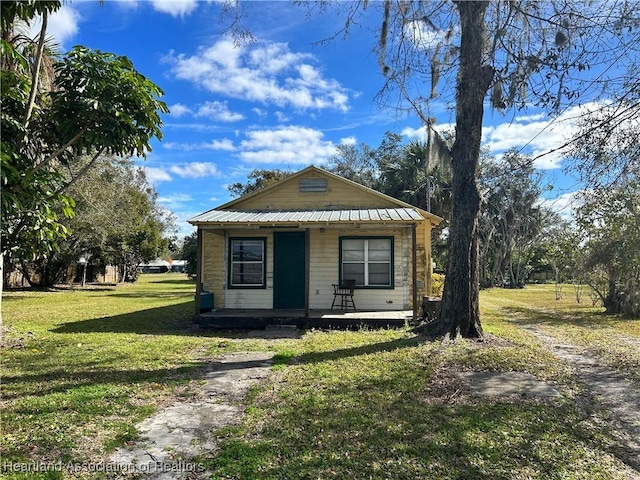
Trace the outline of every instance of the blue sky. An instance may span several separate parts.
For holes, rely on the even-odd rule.
[[[257,41],[237,48],[224,32],[225,24],[219,23],[219,3],[200,1],[105,1],[102,5],[92,0],[68,2],[49,22],[49,32],[60,44],[64,52],[76,44],[129,57],[137,69],[162,88],[171,113],[163,116],[163,140],[154,142],[146,160],[141,162],[163,205],[177,216],[180,236],[193,232],[186,219],[230,200],[227,184],[246,181],[246,175],[256,168],[298,170],[312,164],[323,166],[341,143],[364,143],[377,148],[386,130],[402,134],[407,142],[423,138],[424,130],[418,117],[380,107],[375,98],[384,81],[374,52],[376,19],[363,17],[347,39],[318,45],[341,28],[341,17],[331,13],[307,19],[306,10],[283,1],[246,3],[247,23]],[[581,107],[567,109],[560,120],[550,124],[545,114],[535,111],[499,113],[487,110],[483,139],[496,154],[515,146],[537,155],[561,145],[574,128],[572,121]],[[562,158],[548,154],[535,162],[555,187],[548,195],[558,209],[565,205],[578,184],[562,174]],[[455,120],[444,102],[432,104],[430,112],[445,129]]]

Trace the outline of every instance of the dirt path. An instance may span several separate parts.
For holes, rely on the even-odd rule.
[[[201,465],[191,460],[200,455],[209,455],[217,449],[216,437],[212,433],[221,428],[236,424],[241,420],[243,412],[242,402],[249,388],[269,374],[273,355],[272,353],[239,353],[225,355],[210,363],[203,378],[199,397],[196,401],[176,403],[136,426],[141,439],[129,448],[119,448],[108,460],[111,471],[110,478],[142,478],[146,480],[166,480],[211,478]]]
[[[535,325],[528,324],[523,327],[531,332],[560,359],[570,365],[574,370],[576,378],[584,389],[584,393],[581,397],[585,402],[585,407],[594,412],[594,419],[611,428],[618,444],[615,454],[630,467],[636,471],[637,476],[632,478],[640,478],[640,385],[624,376],[619,372],[603,365],[599,358],[584,348],[558,339],[544,333]]]

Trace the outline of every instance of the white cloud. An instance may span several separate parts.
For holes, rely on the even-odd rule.
[[[533,157],[537,157],[534,164],[539,169],[553,169],[560,168],[564,153],[559,149],[577,133],[576,123],[580,116],[600,106],[596,102],[570,108],[554,119],[547,118],[544,114],[529,115],[517,117],[511,122],[507,122],[483,129],[483,143],[488,144],[493,152],[501,152],[513,147],[520,148],[526,153],[530,153]]]
[[[336,145],[330,141],[323,140],[323,132],[309,128],[296,126],[289,126],[268,130],[257,130],[247,132],[247,139],[241,142],[239,156],[243,161],[255,163],[286,164],[320,164],[325,162],[336,153]]]
[[[417,139],[422,141],[426,141],[427,137],[426,132],[427,131],[425,126],[420,126],[422,127],[414,128],[410,127],[406,127],[401,131],[401,135],[413,139]]]
[[[407,22],[404,27],[405,34],[409,37],[416,47],[428,50],[433,49],[439,45],[450,45],[456,38],[459,34],[459,27],[439,30],[432,27],[420,20],[416,20]]]
[[[284,123],[289,121],[290,119],[290,117],[283,112],[279,111],[277,111],[273,113],[279,123]]]
[[[192,202],[192,198],[190,194],[177,193],[164,196],[158,196],[158,202],[162,203],[165,207],[171,210],[179,209],[188,204]]]
[[[202,132],[214,132],[219,130],[220,128],[216,125],[209,123],[165,123],[162,128],[166,130],[169,129],[184,130]]]
[[[222,175],[215,164],[206,162],[193,162],[180,165],[174,165],[167,168],[143,167],[149,182],[155,184],[173,180],[172,174],[176,175],[182,178],[222,177]],[[165,197],[166,202],[177,201],[178,197]]]
[[[78,25],[81,19],[80,13],[73,8],[67,5],[63,5],[62,7],[48,17],[47,30],[47,37],[53,38],[53,41],[60,45],[61,49],[65,50],[64,44],[73,38],[78,31]],[[40,15],[29,24],[29,34],[33,39],[39,35],[42,25],[42,19]]]
[[[184,115],[193,113],[191,109],[185,105],[184,105],[180,103],[176,103],[176,104],[169,106],[170,114],[175,117],[180,117]]]
[[[559,121],[552,124],[548,121],[540,120],[527,121],[516,118],[513,122],[500,124],[493,127],[483,128],[483,143],[489,146],[492,152],[500,153],[512,147],[523,148],[524,152],[530,152],[534,157],[543,154],[548,154],[536,160],[535,167],[543,169],[555,169],[561,166],[562,157],[560,153],[548,153],[553,149],[562,145],[566,140],[572,129],[570,124]]]
[[[118,0],[118,1],[114,3],[120,8],[124,10],[135,10],[137,9],[139,5],[139,1],[137,0]]]
[[[221,177],[221,174],[215,164],[206,162],[191,162],[181,166],[175,165],[170,167],[169,171],[183,178]]]
[[[209,142],[189,143],[167,142],[163,143],[164,148],[171,150],[191,151],[200,150],[211,150],[234,151],[235,147],[230,139],[226,139],[219,140],[213,140]]]
[[[427,141],[427,126],[422,126],[417,128],[406,127],[401,131],[401,135],[405,136],[411,139],[415,139],[421,141]],[[448,123],[444,123],[442,124],[438,124],[433,127],[435,131],[441,134],[450,130],[455,130],[455,125]]]
[[[232,112],[229,110],[227,102],[211,101],[213,102],[206,102],[200,106],[195,114],[196,117],[205,117],[215,121],[226,122],[234,122],[242,120],[246,117],[240,113]]]
[[[197,8],[198,4],[198,0],[152,0],[152,5],[155,10],[163,13],[167,13],[174,17],[183,17],[192,13]]]
[[[48,29],[49,33],[54,36],[62,43],[72,38],[78,32],[78,24],[81,18],[79,13],[71,7],[63,6],[58,11],[53,14],[49,20]]]
[[[341,145],[354,145],[358,142],[357,141],[356,137],[352,136],[348,137],[346,137],[341,139],[340,142]]]
[[[191,81],[211,92],[234,98],[302,109],[334,109],[344,111],[348,110],[348,90],[336,80],[325,78],[321,72],[310,63],[316,60],[309,53],[293,53],[287,43],[270,43],[266,42],[236,47],[231,39],[223,39],[208,47],[202,48],[193,56],[171,52],[164,59],[172,65],[171,71],[179,79]]]
[[[148,167],[144,166],[146,167],[142,167],[145,173],[147,179],[150,183],[155,185],[163,182],[172,181],[172,177],[166,170],[162,168]]]
[[[215,121],[227,123],[235,122],[243,120],[246,117],[241,113],[229,111],[228,102],[210,101],[199,105],[195,110],[183,104],[179,103],[170,106],[169,109],[172,116],[178,118],[188,114],[198,118],[206,118]]]
[[[568,109],[555,119],[548,118],[544,113],[540,113],[518,116],[511,121],[483,127],[482,135],[482,144],[490,147],[492,153],[499,154],[511,148],[521,149],[523,153],[532,155],[536,159],[534,164],[537,168],[546,170],[560,168],[564,157],[561,147],[577,133],[577,120],[586,113],[602,106],[602,104],[594,103],[589,103]],[[426,127],[422,126],[417,128],[407,127],[400,132],[405,136],[426,141]],[[455,125],[449,124],[438,124],[435,128],[440,132],[453,129]]]
[[[557,213],[564,218],[568,220],[571,219],[577,205],[578,200],[577,199],[578,195],[583,191],[579,190],[572,192],[562,194],[550,199],[543,199],[539,201],[539,205],[545,208],[547,208]]]

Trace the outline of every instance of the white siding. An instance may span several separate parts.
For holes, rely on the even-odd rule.
[[[333,299],[333,284],[339,282],[339,240],[341,236],[394,236],[394,289],[356,289],[354,299],[357,309],[362,311],[371,310],[406,310],[410,308],[411,298],[410,282],[411,278],[411,228],[349,229],[336,229],[328,228],[323,231],[316,229],[310,229],[310,259],[309,300],[311,309],[330,309]],[[273,309],[273,231],[265,229],[258,232],[247,229],[228,230],[226,237],[219,237],[220,242],[205,242],[205,263],[211,270],[214,263],[221,275],[216,275],[216,286],[211,282],[205,282],[205,288],[216,292],[216,308],[237,309]],[[262,237],[267,239],[267,269],[266,273],[267,289],[241,289],[228,287],[228,242],[230,237]],[[217,298],[222,293],[222,299]],[[213,263],[212,258],[218,260]]]
[[[326,229],[324,233],[315,229],[311,231],[310,296],[310,309],[330,309],[333,299],[333,284],[339,282],[339,250],[340,246],[339,237],[344,236],[394,236],[394,273],[395,289],[356,289],[354,295],[354,301],[358,310],[405,310],[409,308],[409,299],[410,295],[409,286],[410,277],[409,272],[410,258],[408,245],[410,245],[410,229],[391,229],[369,230],[354,229],[348,230]]]

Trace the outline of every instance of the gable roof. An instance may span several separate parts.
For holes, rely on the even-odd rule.
[[[392,219],[404,221],[428,219],[434,224],[440,223],[442,218],[412,205],[312,165],[266,187],[223,204],[188,220],[191,224],[214,223],[245,223],[251,218],[250,223],[277,222],[277,223],[302,221],[307,222],[312,218],[316,221],[319,217],[326,221],[326,218],[331,218],[331,222],[339,221],[339,218],[358,218],[358,221],[383,221]],[[288,209],[284,210],[270,209],[259,210],[242,208],[242,204],[249,200],[253,200],[268,196],[274,191],[310,173],[320,175],[344,184],[348,187],[374,196],[388,204],[390,208],[358,208],[336,209],[304,209],[296,210]],[[303,212],[314,212],[314,217],[299,215]],[[372,212],[376,210],[380,213],[367,213],[357,214],[352,212]],[[289,214],[276,217],[276,213],[284,214],[288,212]],[[237,215],[224,215],[224,213],[234,213]],[[339,215],[334,212],[343,212]],[[411,210],[413,215],[407,212]],[[292,214],[297,211],[297,215]],[[247,215],[238,215],[242,213]]]

